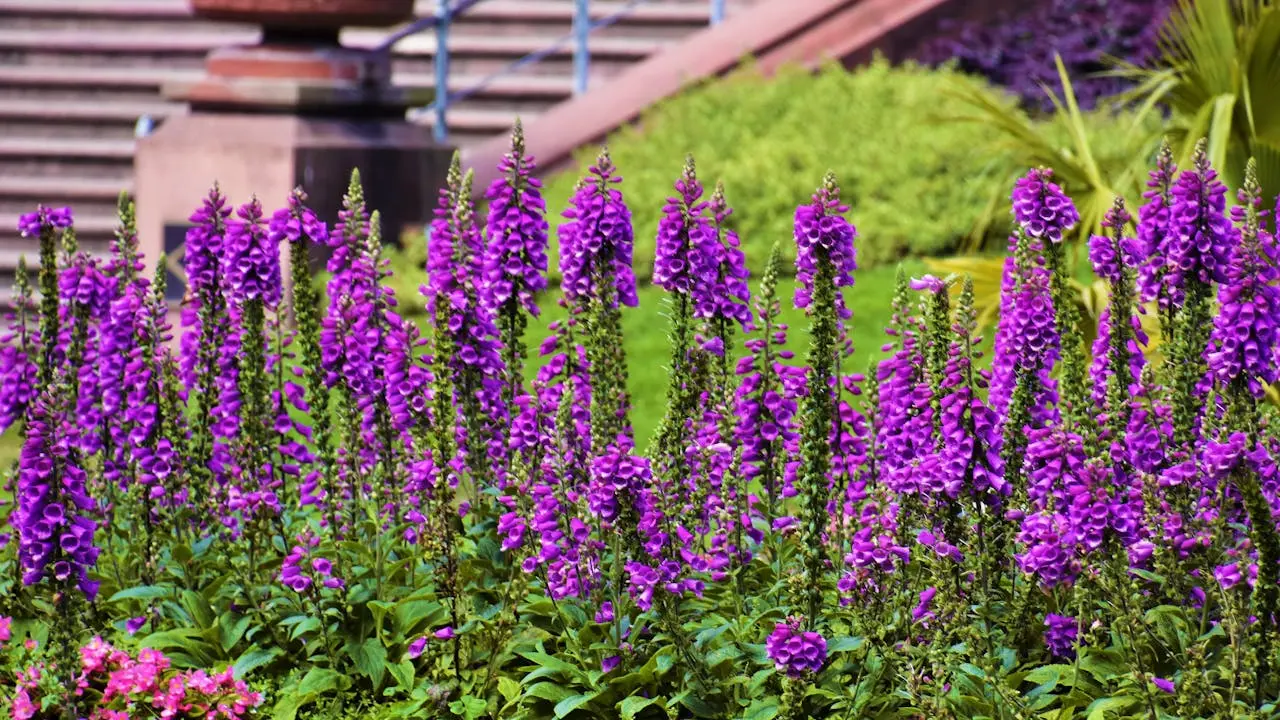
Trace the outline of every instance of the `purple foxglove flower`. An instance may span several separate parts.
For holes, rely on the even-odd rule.
[[[811,302],[815,277],[820,259],[831,262],[835,270],[835,283],[837,290],[837,306],[842,320],[851,316],[838,289],[854,285],[853,274],[857,267],[854,240],[857,235],[856,228],[843,216],[850,208],[840,200],[834,181],[823,185],[814,195],[811,203],[799,206],[795,211],[794,234],[797,245],[796,269],[798,281],[794,299],[796,308],[808,308]]]
[[[1046,615],[1045,623],[1044,641],[1051,654],[1056,658],[1067,659],[1074,657],[1074,649],[1078,633],[1077,622],[1076,618],[1050,613]]]
[[[563,292],[570,303],[581,303],[592,297],[600,297],[602,289],[596,286],[599,277],[613,283],[617,302],[634,308],[638,303],[632,260],[634,239],[630,212],[617,185],[622,182],[608,153],[605,149],[590,168],[563,214],[569,220],[558,227],[561,248],[560,259]]]
[[[827,644],[825,639],[817,632],[801,630],[803,621],[799,618],[791,617],[784,623],[777,623],[773,633],[766,639],[766,654],[775,664],[775,668],[779,671],[796,678],[821,671],[826,662]]]
[[[1023,229],[1027,236],[1033,239],[1043,251],[1046,242],[1061,243],[1065,233],[1073,228],[1080,220],[1079,214],[1072,202],[1052,180],[1053,172],[1048,168],[1038,168],[1030,171],[1016,182],[1012,195],[1012,202],[1014,219]]]
[[[45,392],[32,407],[26,430],[27,436],[20,455],[17,483],[17,507],[12,521],[19,534],[18,559],[24,584],[30,585],[45,581],[67,588],[76,587],[90,599],[96,595],[98,584],[89,578],[89,569],[95,564],[98,552],[93,542],[97,524],[91,514],[95,506],[86,489],[86,473],[76,463],[74,422],[56,409],[55,400]]]
[[[541,194],[542,182],[533,176],[536,165],[533,156],[526,153],[522,128],[518,120],[512,139],[512,149],[503,158],[498,167],[500,177],[494,180],[485,194],[489,207],[485,231],[484,276],[488,289],[488,300],[495,309],[514,301],[532,316],[538,316],[539,309],[533,295],[547,288],[548,259],[547,255],[549,226],[546,217],[546,206]]]

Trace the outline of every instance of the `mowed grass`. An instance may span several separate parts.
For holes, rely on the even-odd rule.
[[[667,388],[671,378],[668,371],[670,359],[668,337],[670,326],[664,291],[650,285],[639,288],[639,307],[623,309],[624,340],[628,358],[629,384],[633,402],[632,419],[638,446],[643,450],[664,412]],[[890,316],[890,305],[896,273],[896,267],[883,266],[856,272],[856,286],[845,290],[846,302],[854,316],[848,327],[855,351],[845,364],[846,372],[864,372],[871,361],[885,357],[880,348],[886,340],[884,328]],[[778,294],[782,302],[782,322],[789,326],[788,347],[796,353],[795,364],[806,362],[809,322],[803,311],[794,308],[792,300],[795,284],[794,279],[784,278],[779,281]],[[536,356],[538,342],[547,335],[549,323],[564,317],[564,311],[549,296],[542,300],[543,312],[530,325],[528,345],[532,354],[527,363],[527,373],[531,378],[542,364],[542,359]],[[19,446],[16,429],[12,429],[0,438],[0,467],[6,467],[18,458]],[[907,261],[902,265],[908,276],[918,276],[926,271],[921,261]],[[738,333],[732,349],[736,356],[744,354],[742,333]],[[759,281],[758,277],[751,282],[753,292],[757,292]],[[414,318],[425,325],[425,315]],[[404,298],[406,305],[415,301]]]
[[[670,364],[668,304],[661,289],[651,285],[639,288],[639,307],[623,309],[624,342],[628,360],[629,384],[633,405],[632,420],[638,446],[643,450],[665,411],[667,389],[670,382]],[[894,287],[896,267],[883,266],[857,272],[855,286],[845,290],[846,303],[854,315],[848,326],[855,352],[846,362],[845,371],[853,373],[865,372],[870,361],[884,357],[881,348],[887,338],[883,331],[891,314],[890,304]],[[805,364],[807,355],[809,322],[803,311],[793,306],[795,279],[784,278],[779,281],[778,292],[782,307],[781,322],[789,326],[787,347],[797,354],[792,363]],[[544,303],[543,315],[532,322],[530,332],[544,338],[549,322],[564,318],[564,310],[555,303]],[[907,261],[902,266],[909,276],[918,276],[926,271],[922,261]],[[738,358],[746,353],[742,345],[744,336],[739,332],[731,349]],[[540,358],[531,356],[527,373],[531,378],[541,364]],[[759,278],[750,282],[753,293],[758,291]]]

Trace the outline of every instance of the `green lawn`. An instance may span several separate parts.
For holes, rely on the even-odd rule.
[[[669,352],[667,338],[669,327],[663,293],[658,287],[641,287],[639,308],[624,308],[623,317],[631,390],[634,406],[633,421],[639,447],[643,449],[663,412],[668,380]],[[889,317],[889,308],[896,268],[885,266],[857,272],[855,287],[845,291],[847,304],[855,315],[849,328],[856,352],[846,367],[849,372],[863,372],[871,358],[881,356],[880,348],[886,339],[883,329]],[[779,282],[779,295],[783,301],[783,322],[790,325],[789,345],[797,354],[795,362],[803,363],[806,355],[808,323],[803,313],[791,306],[794,279],[784,278]],[[549,323],[563,316],[563,310],[553,302],[545,299],[543,315],[531,324],[529,348],[534,352]],[[16,459],[18,451],[15,432],[10,432],[0,438],[0,464],[6,465]],[[923,262],[909,261],[903,265],[909,274],[918,275],[924,272]],[[533,356],[529,362],[529,374],[533,374],[542,362]],[[743,352],[740,335],[734,349],[739,355]],[[758,278],[751,286],[756,289]]]
[[[630,383],[634,409],[632,420],[639,447],[643,449],[664,411],[669,374],[668,321],[663,291],[653,285],[640,288],[638,308],[624,308],[623,317]],[[864,372],[871,357],[881,357],[880,349],[886,339],[883,330],[888,320],[896,268],[883,266],[856,273],[856,286],[845,291],[846,301],[854,315],[849,329],[856,353],[845,366],[848,372]],[[808,322],[802,310],[796,310],[791,303],[795,281],[790,278],[780,279],[778,292],[782,302],[782,322],[789,325],[789,346],[796,354],[796,363],[803,363],[806,359]],[[531,332],[544,332],[548,323],[565,315],[558,305],[545,303],[544,314],[531,326]],[[918,275],[925,272],[923,262],[909,261],[903,265],[907,273]],[[738,356],[744,353],[740,334],[733,349]],[[540,361],[532,357],[530,363],[535,369]],[[752,282],[753,292],[757,289],[758,279]]]

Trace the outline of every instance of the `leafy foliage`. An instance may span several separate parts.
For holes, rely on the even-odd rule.
[[[1149,64],[1131,64],[1119,74],[1138,83],[1131,96],[1140,103],[1144,114],[1159,113],[1163,106],[1173,110],[1175,123],[1170,130],[1178,144],[1178,161],[1185,166],[1199,138],[1207,138],[1209,157],[1222,170],[1230,187],[1240,188],[1247,160],[1253,158],[1265,193],[1280,191],[1280,104],[1272,90],[1280,80],[1280,9],[1265,0],[1180,0],[1160,36],[1158,56]]]
[[[954,86],[964,87],[1002,108],[1013,105],[985,83],[950,70],[933,70],[912,64],[896,67],[879,60],[851,72],[831,65],[816,73],[788,67],[768,79],[748,66],[721,80],[691,89],[650,109],[634,127],[623,129],[607,140],[615,162],[628,173],[629,196],[634,199],[638,273],[647,277],[660,210],[672,175],[679,174],[681,158],[690,152],[718,173],[734,199],[733,225],[741,237],[750,268],[761,268],[774,238],[788,236],[794,198],[806,192],[805,182],[831,168],[843,179],[847,198],[858,214],[865,241],[859,259],[867,267],[913,257],[946,253],[970,235],[994,189],[1007,186],[1018,167],[1007,154],[992,150],[989,143],[999,135],[985,126],[947,124],[946,119],[962,113],[967,106],[947,93]],[[549,207],[563,207],[577,179],[570,172],[548,179],[547,196]],[[981,230],[998,235],[1005,231],[1002,225]],[[584,163],[591,151],[585,148],[577,157]]]

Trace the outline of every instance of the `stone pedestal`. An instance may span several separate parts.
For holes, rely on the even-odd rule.
[[[216,180],[228,201],[237,206],[257,195],[268,214],[284,205],[292,189],[301,186],[307,191],[310,205],[330,224],[335,221],[353,169],[359,169],[368,206],[381,212],[385,242],[395,243],[404,231],[419,231],[430,218],[437,189],[443,185],[452,150],[435,144],[426,130],[403,121],[330,119],[268,114],[194,112],[171,119],[139,144],[135,161],[139,232],[147,256],[154,259],[160,251],[168,252],[170,298],[179,299],[185,287],[181,270],[183,239],[191,215]]]
[[[264,25],[260,44],[219,48],[206,59],[206,76],[194,82],[165,86],[166,97],[189,103],[191,112],[171,118],[138,144],[135,157],[135,184],[142,251],[153,259],[161,251],[168,253],[170,299],[180,299],[185,289],[182,254],[190,216],[215,182],[234,207],[258,196],[268,214],[285,204],[292,189],[302,187],[309,195],[309,205],[327,222],[334,223],[353,170],[359,169],[368,207],[381,213],[384,241],[394,244],[406,230],[419,230],[431,217],[437,189],[443,185],[453,149],[434,142],[429,131],[404,119],[407,107],[429,104],[431,92],[412,95],[391,86],[388,54],[347,48],[338,44],[340,25],[358,20],[379,26],[402,21],[412,15],[411,0],[192,0],[196,13],[206,17],[231,17]]]

